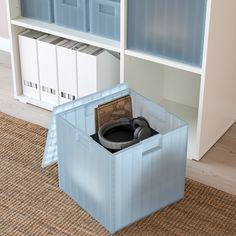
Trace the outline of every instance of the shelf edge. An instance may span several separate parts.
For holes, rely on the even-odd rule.
[[[120,52],[120,45],[119,47],[120,42],[110,39],[105,38],[95,35],[93,35],[89,33],[82,32],[68,28],[49,23],[23,17],[19,17],[21,18],[13,19],[11,20],[11,24],[17,26],[26,28],[39,31],[46,33],[73,40],[99,47],[109,50],[117,52]],[[109,42],[110,40],[111,44],[102,42],[103,40]],[[89,37],[95,38],[93,39],[89,39]],[[116,45],[113,44],[118,44]]]
[[[202,75],[202,68],[200,68],[189,65],[166,59],[156,56],[149,55],[144,53],[137,52],[133,50],[125,50],[125,55],[131,56],[149,61],[151,61],[160,64],[172,67],[178,69],[179,69],[197,74]]]

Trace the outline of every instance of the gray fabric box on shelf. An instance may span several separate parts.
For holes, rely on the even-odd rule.
[[[55,23],[59,25],[78,30],[86,32],[89,31],[89,0],[54,0],[55,12]]]
[[[154,56],[161,57],[194,66],[201,67],[202,65],[202,59],[204,43],[205,24],[207,7],[207,0],[179,0],[175,1],[167,0],[127,0],[128,7],[127,18],[127,45],[128,49],[150,54]]]
[[[44,21],[51,23],[54,22],[54,15],[53,4],[53,0],[21,0],[21,14],[22,16],[31,18],[39,20]]]
[[[112,38],[110,39],[120,40],[120,0],[90,0],[90,7],[89,5],[90,13],[90,29],[91,33],[99,35],[103,37]]]

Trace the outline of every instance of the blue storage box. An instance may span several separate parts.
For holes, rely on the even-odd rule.
[[[53,4],[53,0],[21,0],[21,15],[25,17],[33,18],[39,20],[49,22],[51,23],[54,22],[54,15]]]
[[[126,84],[122,84],[112,89],[90,95],[69,103],[64,104],[54,108],[52,121],[48,136],[43,162],[43,167],[58,161],[59,179],[59,186],[64,191],[108,230],[113,233],[134,222],[162,208],[183,198],[184,194],[186,159],[187,137],[188,132],[186,123],[161,107],[128,88]],[[96,142],[89,136],[95,133],[95,114],[94,109],[99,105],[127,95],[132,96],[132,107],[134,117],[143,116],[148,120],[152,128],[160,133],[133,145],[113,154]]]
[[[55,18],[55,23],[59,25],[67,27],[86,32],[87,31],[89,31],[89,0],[54,0]]]
[[[91,33],[99,35],[105,37],[117,40],[120,40],[120,0],[90,0],[90,29]]]
[[[207,0],[146,0],[128,0],[127,27],[127,43],[128,49],[145,53],[173,60],[195,66],[201,67],[204,41],[205,24]]]

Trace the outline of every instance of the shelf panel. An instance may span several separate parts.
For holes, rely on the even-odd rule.
[[[19,17],[19,18],[11,20],[11,24],[14,25],[22,27],[39,31],[54,35],[72,40],[82,42],[109,50],[117,52],[120,52],[120,42],[106,38],[94,35],[90,33],[87,33],[71,29],[54,24],[40,21],[28,18],[23,17]]]
[[[20,96],[16,96],[16,99],[20,101],[21,102],[37,106],[38,107],[51,111],[52,111],[54,106],[50,104],[44,102],[31,98],[24,95],[18,95]]]
[[[188,128],[189,135],[188,140],[188,154],[187,154],[189,159],[194,159],[196,156],[196,140],[197,134],[196,136],[197,130],[198,110],[197,108],[192,107],[181,104],[165,99],[164,99],[159,102],[160,106],[161,105],[168,111],[172,113],[177,115],[180,118],[184,120],[188,123],[189,127]]]
[[[162,58],[157,56],[153,56],[148,54],[143,53],[134,51],[132,50],[125,50],[125,54],[131,56],[142,59],[150,61],[164,65],[179,69],[197,74],[201,75],[202,73],[202,68],[196,67],[182,63],[181,63],[174,61]]]

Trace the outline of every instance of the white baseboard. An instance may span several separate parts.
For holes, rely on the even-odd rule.
[[[10,40],[6,38],[0,37],[0,50],[7,51],[5,52],[10,52],[11,51],[10,46]]]

